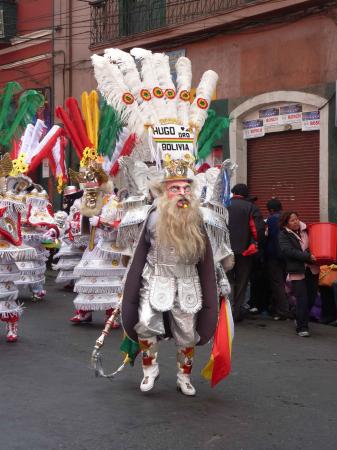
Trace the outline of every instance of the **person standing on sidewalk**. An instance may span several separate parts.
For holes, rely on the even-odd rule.
[[[235,256],[235,267],[227,274],[232,287],[232,304],[234,320],[237,322],[243,320],[243,315],[242,306],[245,299],[245,295],[251,271],[253,259],[253,255],[258,252],[258,236],[264,233],[264,223],[259,210],[256,205],[249,201],[248,188],[246,184],[236,184],[231,191],[233,195],[230,206],[228,207],[229,219],[228,227],[229,227],[231,246]]]
[[[290,278],[293,293],[296,298],[296,331],[299,337],[306,337],[310,336],[308,323],[310,310],[314,303],[317,294],[318,284],[319,270],[318,266],[313,265],[317,258],[309,252],[309,237],[307,231],[306,225],[300,221],[297,213],[293,211],[283,213],[280,219],[280,230],[279,240],[281,252],[286,261],[286,270]]]
[[[286,271],[284,258],[282,258],[279,242],[279,232],[280,230],[279,223],[282,207],[281,201],[275,198],[268,201],[266,205],[269,212],[269,215],[266,221],[267,227],[267,235],[265,249],[265,256],[270,288],[272,296],[271,301],[272,312],[274,320],[287,320],[289,313],[289,306],[285,291]]]

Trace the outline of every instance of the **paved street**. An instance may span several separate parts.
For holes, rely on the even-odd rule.
[[[71,316],[73,295],[52,284],[50,277],[47,300],[36,305],[25,299],[26,310],[22,319],[19,343],[10,345],[5,342],[3,323],[1,329],[0,352],[0,450],[106,450],[110,449],[127,450],[196,450],[203,449],[230,450],[301,450],[336,450],[336,394],[337,328],[312,324],[312,338],[306,339],[295,336],[292,322],[274,322],[269,319],[250,319],[237,327],[233,355],[233,371],[229,378],[213,389],[199,376],[200,370],[207,360],[210,350],[209,346],[198,349],[193,379],[198,392],[196,398],[186,398],[175,390],[175,354],[172,342],[162,342],[160,355],[161,375],[154,392],[147,396],[140,393],[138,387],[141,377],[140,361],[132,368],[128,367],[114,380],[96,379],[89,367],[90,355],[95,341],[103,326],[103,313],[96,313],[94,324],[77,327],[71,326],[67,320]],[[108,369],[117,367],[122,359],[118,349],[122,331],[116,330],[106,339],[105,354]]]

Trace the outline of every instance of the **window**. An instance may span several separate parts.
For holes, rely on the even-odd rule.
[[[0,9],[0,38],[4,38],[5,36],[4,24],[3,13],[3,9]]]
[[[120,0],[119,6],[120,26],[120,36],[127,36],[152,30],[165,26],[165,8],[166,4],[165,0]]]

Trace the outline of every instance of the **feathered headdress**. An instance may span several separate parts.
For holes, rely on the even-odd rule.
[[[45,100],[43,95],[33,89],[30,89],[24,92],[19,83],[12,81],[8,83],[0,94],[0,146],[7,148],[11,148],[13,138],[20,138],[21,134],[27,125],[32,122],[37,110],[43,106]],[[20,93],[20,98],[16,98]]]
[[[28,124],[19,144],[14,146],[11,155],[13,166],[11,173],[12,177],[21,174],[28,174],[33,173],[42,162],[43,159],[48,158],[52,172],[58,182],[58,187],[61,187],[67,180],[67,171],[65,163],[65,154],[66,140],[63,134],[63,129],[55,124],[46,134],[46,127],[43,121],[38,119],[35,124]]]
[[[76,99],[71,97],[66,100],[66,110],[60,106],[56,108],[56,115],[62,120],[65,130],[73,145],[80,160],[80,164],[83,169],[83,173],[70,169],[69,173],[73,182],[86,182],[86,177],[94,176],[96,180],[99,184],[107,182],[107,174],[114,174],[118,172],[118,157],[131,154],[136,142],[136,136],[122,126],[120,115],[103,100],[101,102],[96,91],[92,91],[88,93],[84,91],[81,96],[82,104],[82,112]]]
[[[192,73],[190,61],[186,57],[179,58],[176,64],[177,78],[177,86],[172,80],[168,56],[161,53],[156,53],[140,48],[133,48],[129,54],[118,49],[106,49],[104,56],[93,55],[92,60],[99,90],[109,105],[119,112],[123,125],[137,134],[138,138],[143,140],[147,136],[153,159],[160,170],[163,162],[167,173],[175,166],[177,174],[186,166],[186,160],[191,165],[192,156],[196,154],[196,137],[200,132],[207,117],[207,111],[218,80],[217,74],[210,70],[205,72],[196,90],[196,97],[191,105],[191,87]],[[172,163],[173,159],[181,162]]]

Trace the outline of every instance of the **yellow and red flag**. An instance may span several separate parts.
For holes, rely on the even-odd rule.
[[[223,297],[221,303],[218,322],[214,337],[213,347],[210,358],[208,362],[202,371],[203,377],[211,381],[211,387],[213,387],[228,375],[231,369],[231,359],[232,343],[234,335],[234,324],[229,300]]]

